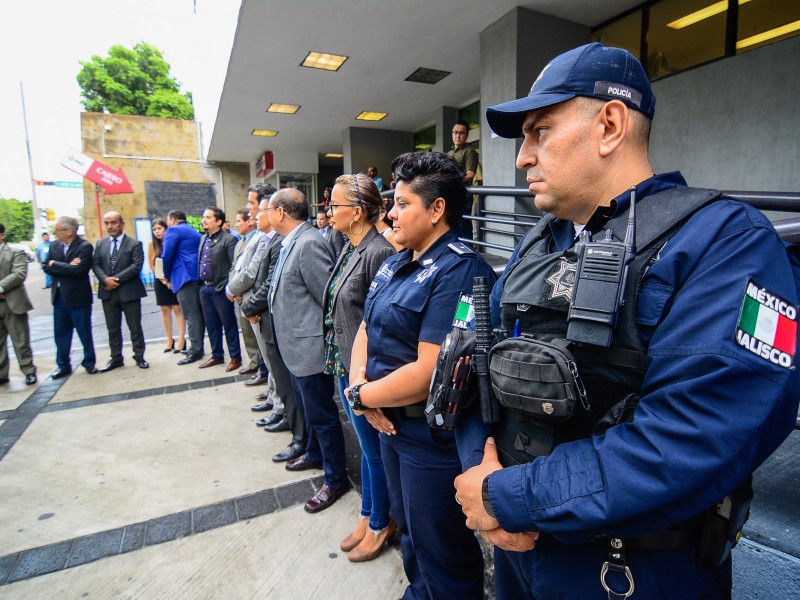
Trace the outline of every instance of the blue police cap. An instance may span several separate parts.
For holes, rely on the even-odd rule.
[[[486,108],[486,118],[493,132],[504,138],[522,137],[522,125],[528,112],[557,104],[579,96],[591,97],[606,100],[620,100],[630,108],[639,111],[652,120],[656,100],[651,88],[649,80],[641,64],[629,51],[620,48],[606,47],[599,43],[592,43],[569,51],[556,57],[542,70],[526,97]]]

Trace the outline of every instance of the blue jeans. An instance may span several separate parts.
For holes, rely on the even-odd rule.
[[[200,302],[212,352],[212,358],[219,360],[224,360],[223,339],[223,329],[228,349],[231,360],[241,360],[241,351],[239,341],[239,329],[233,305],[227,298],[224,292],[215,290],[213,286],[201,285],[199,292]]]
[[[353,424],[362,452],[361,463],[362,499],[361,516],[370,518],[369,525],[373,531],[379,531],[385,529],[389,523],[389,499],[385,473],[381,455],[379,433],[367,420],[365,416],[354,414],[344,395],[344,391],[349,385],[348,377],[339,377],[338,385],[344,409]]]
[[[74,329],[77,333],[83,346],[84,354],[82,365],[88,369],[96,366],[96,357],[93,342],[91,318],[92,314],[92,306],[69,307],[64,303],[62,295],[59,290],[55,296],[53,312],[54,322],[54,338],[57,350],[56,361],[59,368],[71,368],[70,355],[73,333]]]

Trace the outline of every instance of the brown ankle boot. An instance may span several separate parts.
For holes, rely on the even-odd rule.
[[[381,554],[384,545],[394,533],[396,530],[396,524],[391,520],[389,524],[383,531],[375,532],[369,528],[360,544],[351,550],[348,554],[348,559],[352,562],[364,562],[373,560]]]
[[[361,517],[354,532],[344,539],[340,544],[340,549],[344,552],[348,552],[357,547],[364,537],[368,528],[369,518],[367,517]]]

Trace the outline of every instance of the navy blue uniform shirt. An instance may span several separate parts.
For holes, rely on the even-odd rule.
[[[634,421],[611,428],[606,434],[559,445],[550,455],[493,473],[488,479],[491,502],[501,526],[510,532],[535,531],[550,533],[562,541],[585,542],[595,533],[612,527],[616,535],[638,536],[658,531],[702,512],[733,490],[765,460],[794,428],[800,390],[798,372],[774,363],[737,342],[737,330],[749,280],[796,306],[799,298],[784,244],[764,215],[750,206],[731,200],[719,200],[696,212],[660,251],[644,275],[636,304],[636,319],[642,339],[648,344],[648,367]],[[677,174],[655,177],[639,185],[639,198],[675,184]],[[557,244],[566,243],[568,222],[558,221],[553,226]],[[493,307],[498,307],[504,281],[501,277],[492,293]],[[626,205],[628,191],[616,199],[620,211]]]

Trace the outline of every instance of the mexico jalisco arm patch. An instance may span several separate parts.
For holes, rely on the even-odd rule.
[[[798,307],[760,285],[750,277],[747,283],[735,335],[736,343],[759,357],[787,369],[794,369],[798,323]]]

